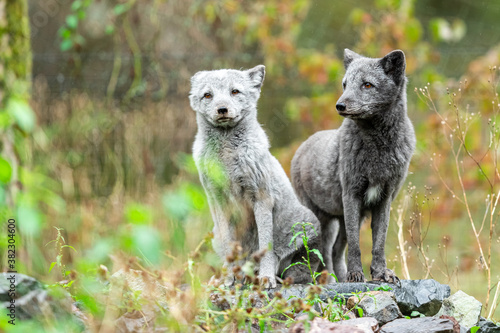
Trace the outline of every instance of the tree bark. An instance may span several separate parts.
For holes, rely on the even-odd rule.
[[[10,100],[14,98],[18,101],[28,102],[30,97],[31,83],[31,72],[32,60],[30,44],[30,35],[27,0],[0,0],[0,121],[0,132],[2,144],[1,151],[1,155],[10,165],[12,169],[12,174],[10,182],[6,187],[6,202],[10,207],[14,206],[17,192],[20,187],[18,176],[19,159],[16,153],[16,145],[15,126],[13,121],[4,121],[11,118],[8,108]],[[20,140],[23,140],[22,135]]]

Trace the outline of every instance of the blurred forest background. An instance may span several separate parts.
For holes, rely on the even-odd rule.
[[[500,238],[497,208],[500,176],[498,164],[499,134],[498,68],[500,64],[500,1],[375,0],[371,1],[287,0],[276,1],[202,0],[167,1],[159,0],[28,0],[33,66],[30,108],[23,109],[13,129],[19,173],[19,192],[11,203],[5,193],[12,179],[2,176],[2,215],[17,217],[19,232],[18,269],[50,283],[77,281],[68,287],[99,317],[99,304],[86,297],[95,277],[127,265],[160,272],[179,282],[184,278],[188,257],[201,281],[207,281],[221,265],[209,245],[203,245],[193,264],[193,251],[209,233],[213,225],[190,153],[196,129],[195,115],[188,105],[189,79],[198,70],[225,68],[248,68],[264,63],[267,73],[259,104],[259,119],[270,138],[273,152],[288,173],[294,152],[305,139],[316,131],[338,127],[343,121],[334,108],[341,91],[343,48],[348,48],[366,56],[380,57],[394,49],[402,49],[407,56],[408,112],[415,126],[418,144],[406,186],[393,205],[387,245],[388,265],[402,278],[432,278],[473,295],[487,306],[484,317],[498,304],[500,269]],[[369,222],[361,229],[364,272],[369,273],[371,241]],[[500,320],[500,310],[491,316]]]

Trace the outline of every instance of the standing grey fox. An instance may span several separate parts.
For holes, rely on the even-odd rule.
[[[323,255],[328,272],[334,271],[340,281],[359,282],[365,280],[362,268],[359,241],[360,225],[367,216],[371,215],[372,240],[373,240],[371,274],[373,279],[394,283],[400,281],[392,270],[386,268],[385,245],[391,204],[405,180],[411,157],[414,151],[416,141],[413,126],[407,115],[405,63],[404,53],[398,49],[381,58],[375,59],[367,58],[345,48],[344,55],[344,66],[346,71],[343,81],[344,92],[335,105],[339,114],[345,118],[339,129],[317,132],[300,146],[292,161],[292,183],[300,200],[318,216],[322,226]],[[348,264],[346,269],[344,257],[346,242],[348,246]]]
[[[214,223],[214,249],[224,261],[231,253],[233,242],[239,242],[246,253],[250,254],[257,251],[266,251],[260,262],[258,279],[267,288],[276,286],[276,275],[285,272],[283,278],[292,277],[295,283],[306,283],[312,280],[305,266],[297,265],[285,270],[292,262],[302,261],[305,251],[301,236],[296,238],[296,246],[290,243],[293,236],[292,227],[296,221],[308,223],[307,228],[310,248],[321,248],[321,238],[315,234],[313,228],[320,233],[320,223],[312,212],[301,204],[295,195],[290,182],[279,162],[269,153],[269,141],[257,118],[257,104],[265,74],[265,67],[261,65],[246,71],[228,69],[198,72],[191,79],[190,104],[196,115],[198,129],[193,148],[193,156],[198,169],[201,182],[205,190]],[[313,271],[319,266],[320,257],[312,256]],[[227,286],[236,282],[233,274],[223,281]],[[232,273],[232,264],[226,261],[227,272]]]

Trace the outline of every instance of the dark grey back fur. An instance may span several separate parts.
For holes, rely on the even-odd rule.
[[[359,227],[364,218],[371,215],[373,242],[371,272],[373,279],[394,282],[397,278],[394,273],[386,268],[385,253],[385,243],[389,217],[390,205],[404,182],[416,141],[413,127],[407,115],[405,66],[405,57],[402,51],[394,51],[382,58],[376,59],[366,58],[346,49],[344,59],[346,73],[343,80],[344,92],[337,102],[338,113],[345,118],[339,129],[317,132],[299,147],[292,161],[292,182],[300,200],[314,212],[320,220],[323,230],[332,230],[323,233],[324,255],[328,269],[334,270],[339,280],[364,281],[359,244]],[[348,245],[348,266],[346,270],[343,256],[347,239]]]

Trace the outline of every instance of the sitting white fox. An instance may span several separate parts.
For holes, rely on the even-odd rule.
[[[242,245],[244,251],[249,254],[261,250],[268,250],[260,261],[259,276],[260,281],[266,288],[274,288],[276,284],[276,274],[280,275],[290,263],[300,261],[305,252],[301,236],[296,238],[296,245],[290,244],[293,234],[291,229],[293,224],[297,222],[311,223],[308,227],[309,248],[320,248],[320,239],[310,226],[320,233],[319,222],[313,213],[299,202],[295,195],[289,180],[279,162],[270,154],[268,138],[257,120],[257,104],[265,74],[265,67],[261,65],[246,71],[228,69],[198,72],[191,79],[190,105],[196,113],[198,129],[193,148],[193,156],[199,172],[201,182],[206,192],[214,223],[214,248],[223,260],[231,253],[231,244],[236,241]],[[296,265],[285,271],[284,277],[292,277],[295,283],[306,283],[312,281],[308,269],[302,265]],[[315,271],[319,264],[319,258],[312,254],[312,266]],[[226,286],[234,283],[234,275],[225,280]],[[226,263],[227,271],[232,273],[231,263]]]

